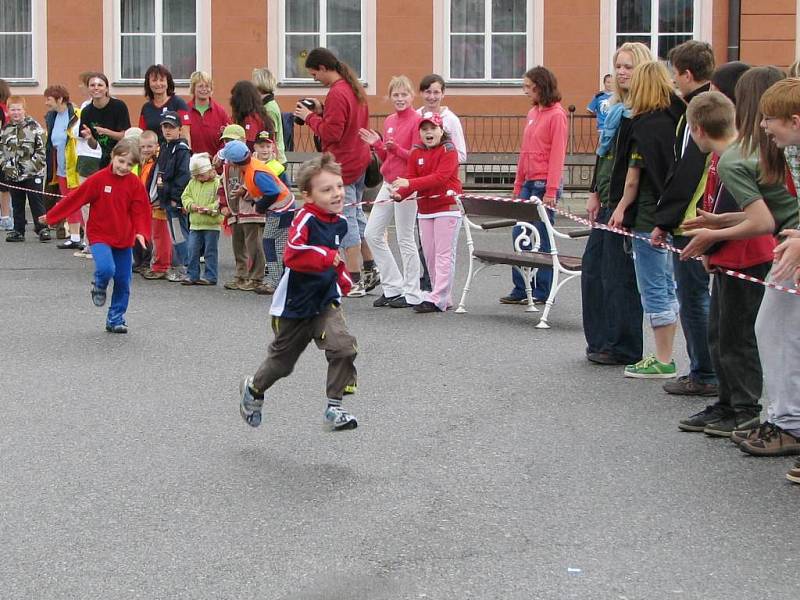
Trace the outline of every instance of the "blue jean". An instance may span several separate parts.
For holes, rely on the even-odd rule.
[[[583,327],[587,345],[586,350],[587,354],[602,352],[609,354],[621,362],[632,364],[641,360],[643,351],[642,310],[628,238],[600,229],[592,229],[583,254],[581,281]],[[606,225],[613,211],[608,206],[600,209],[597,221]]]
[[[548,267],[542,267],[537,270],[531,281],[533,297],[544,300],[548,298],[550,293],[553,275],[552,268]],[[534,196],[543,199],[546,191],[546,180],[530,180],[523,183],[518,198],[529,199]],[[518,273],[516,269],[512,269],[512,279],[514,287],[509,296],[519,299],[527,298],[524,277]],[[545,223],[538,221],[532,224],[540,234],[540,244],[538,252],[549,253],[551,249]],[[524,229],[519,226],[515,226],[512,231],[512,240],[516,239]],[[524,251],[531,251],[531,244],[522,244],[520,249]],[[552,225],[555,220],[555,212],[547,210]],[[555,198],[560,199],[561,195],[560,188]]]
[[[132,273],[132,248],[113,248],[103,243],[91,244],[91,251],[95,266],[95,286],[100,289],[106,290],[111,280],[114,282],[113,291],[106,321],[108,326],[125,325],[125,315],[129,302]]]
[[[348,227],[348,231],[341,243],[341,248],[346,249],[360,245],[363,238],[366,225],[366,217],[364,213],[362,205],[353,205],[362,201],[365,188],[364,181],[364,174],[358,180],[350,184],[344,186],[345,197],[343,214],[347,221]]]
[[[653,247],[649,241],[633,238],[633,244],[635,273],[644,313],[653,328],[674,324],[678,321],[679,306],[676,295],[671,256],[669,251],[663,248]],[[640,232],[635,233],[649,237],[650,232]]]
[[[183,213],[179,207],[173,207],[169,206],[166,210],[171,238],[173,245],[173,264],[187,266],[188,264],[188,252],[189,224],[187,215]]]
[[[709,349],[708,330],[710,303],[709,276],[700,262],[695,260],[681,261],[678,254],[673,254],[674,275],[677,286],[677,295],[680,306],[680,318],[690,362],[690,379],[701,383],[716,384],[717,380]],[[689,238],[682,236],[674,236],[673,246],[683,248],[688,244]]]
[[[210,282],[216,283],[217,279],[218,263],[218,243],[220,230],[191,230],[189,235],[188,246],[189,259],[188,266],[188,278],[192,281],[196,281],[200,279],[200,258],[202,254],[205,258],[205,265],[204,278]]]

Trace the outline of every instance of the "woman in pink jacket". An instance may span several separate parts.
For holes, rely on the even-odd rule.
[[[373,306],[400,308],[417,305],[421,302],[420,282],[420,262],[415,239],[415,225],[417,213],[417,202],[415,198],[398,203],[391,201],[391,184],[396,178],[407,176],[407,161],[412,147],[420,141],[418,129],[420,117],[412,105],[414,95],[412,83],[406,76],[401,75],[390,79],[388,94],[396,112],[385,119],[383,138],[375,130],[363,129],[359,131],[362,140],[368,143],[382,161],[381,170],[384,181],[371,211],[365,231],[365,237],[381,275],[382,295],[373,302]],[[402,260],[402,270],[397,264],[386,239],[387,228],[394,218],[396,229],[396,236]]]
[[[561,181],[565,158],[568,133],[566,112],[560,103],[561,97],[555,75],[544,67],[538,66],[526,72],[523,79],[523,92],[531,99],[533,106],[527,116],[514,186],[514,197],[528,199],[535,196],[551,207],[555,205],[561,194]],[[549,296],[552,280],[552,268],[539,268],[534,280],[532,293],[534,302],[544,303]],[[505,304],[527,304],[524,279],[516,270],[512,270],[514,287],[510,294],[499,299]],[[540,252],[551,252],[545,225],[536,221],[535,226],[541,238]],[[521,227],[514,227],[512,240],[521,233]],[[548,211],[552,223],[555,213]]]

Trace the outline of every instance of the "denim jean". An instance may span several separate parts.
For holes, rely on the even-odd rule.
[[[188,246],[189,257],[188,270],[188,278],[192,281],[197,281],[200,277],[200,260],[201,254],[205,259],[205,266],[204,277],[208,282],[216,283],[217,279],[218,263],[218,243],[220,230],[191,230],[189,235]]]
[[[533,297],[544,300],[548,298],[550,293],[553,275],[552,267],[540,267],[532,278],[531,283]],[[543,199],[546,191],[546,180],[530,180],[523,183],[518,198],[529,199],[534,196]],[[512,269],[512,280],[514,286],[510,296],[519,299],[527,298],[525,290],[525,282],[523,277],[516,269]],[[532,224],[540,235],[540,245],[538,252],[549,253],[551,248],[545,223],[537,221]],[[516,239],[524,229],[519,226],[515,226],[512,231],[512,240]],[[551,225],[555,221],[555,212],[547,210]],[[520,249],[529,252],[532,248],[530,244],[521,244]],[[555,198],[560,199],[561,193],[560,188]]]
[[[653,247],[648,240],[633,238],[633,244],[635,273],[644,313],[653,328],[670,325],[676,323],[678,319],[679,307],[676,295],[671,256],[669,251],[663,248]],[[649,232],[638,231],[637,235],[649,237]]]
[[[708,331],[710,296],[709,287],[710,279],[701,262],[695,260],[681,261],[678,254],[673,254],[674,275],[677,286],[677,296],[680,307],[680,318],[690,363],[690,378],[697,382],[714,385],[717,381],[709,349],[708,338]],[[675,236],[672,245],[683,249],[689,242],[689,238],[682,236]]]
[[[169,206],[166,210],[173,248],[173,262],[177,265],[184,266],[188,266],[188,252],[189,224],[187,215],[178,207]]]
[[[132,248],[113,248],[103,243],[91,244],[91,251],[95,266],[95,286],[100,289],[106,290],[111,280],[114,282],[113,291],[106,321],[108,326],[125,325],[125,314],[128,306],[132,273]]]
[[[363,200],[363,196],[365,188],[364,181],[364,174],[359,179],[351,184],[346,185],[344,189],[345,194],[343,214],[347,221],[348,227],[348,231],[341,243],[341,248],[346,249],[360,245],[363,238],[367,220],[361,204],[355,205]]]
[[[643,349],[642,317],[643,312],[636,281],[629,240],[617,234],[599,229],[592,229],[583,254],[581,282],[583,326],[587,346],[586,353],[608,353],[621,362],[632,364],[641,360]],[[606,224],[613,212],[611,208],[605,207],[600,209],[596,222]]]

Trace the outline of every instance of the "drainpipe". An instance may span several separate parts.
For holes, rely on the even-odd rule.
[[[740,60],[740,31],[741,9],[741,0],[729,0],[728,36],[728,44],[727,61],[736,61]]]

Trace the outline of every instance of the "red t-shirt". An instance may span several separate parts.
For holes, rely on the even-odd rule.
[[[123,177],[113,174],[111,165],[95,173],[51,208],[47,214],[47,222],[54,223],[63,220],[85,204],[90,204],[90,214],[86,229],[87,236],[90,244],[103,243],[117,249],[128,248],[134,246],[136,234],[140,234],[149,240],[151,225],[151,208],[147,193],[139,177],[132,173]]]
[[[323,116],[313,113],[308,116],[306,123],[321,140],[323,151],[332,153],[341,166],[343,182],[348,185],[353,183],[363,176],[370,161],[370,150],[368,144],[361,139],[358,133],[359,129],[368,127],[369,114],[367,103],[360,104],[355,94],[345,79],[339,79],[331,86],[326,98]]]
[[[192,152],[196,153],[207,152],[213,158],[223,145],[220,139],[224,127],[232,122],[230,117],[224,107],[212,99],[206,111],[202,114],[195,107],[193,100],[189,102],[189,120]]]

